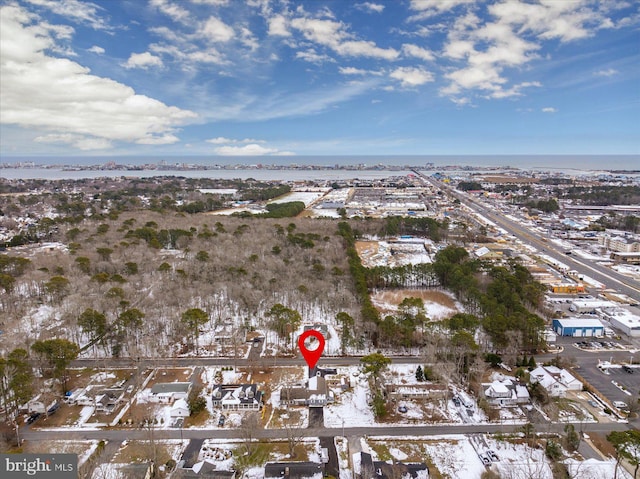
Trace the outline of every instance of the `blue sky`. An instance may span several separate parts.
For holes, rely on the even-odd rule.
[[[389,1],[183,0],[0,0],[0,152],[3,156],[64,155],[400,155],[493,154],[640,154],[640,2],[633,0],[403,0]]]

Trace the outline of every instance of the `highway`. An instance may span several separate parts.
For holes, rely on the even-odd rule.
[[[600,264],[586,260],[578,259],[573,255],[567,255],[558,246],[541,238],[538,233],[531,232],[527,227],[517,223],[496,212],[486,205],[474,199],[463,193],[457,191],[451,186],[446,185],[422,174],[420,176],[436,187],[443,189],[466,206],[488,219],[512,235],[525,243],[535,247],[541,252],[581,274],[588,276],[611,288],[623,293],[637,301],[640,301],[640,283]]]

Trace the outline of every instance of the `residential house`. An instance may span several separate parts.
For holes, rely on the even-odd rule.
[[[150,400],[154,402],[170,404],[179,399],[187,399],[193,383],[187,382],[174,382],[172,383],[157,383],[152,386]]]
[[[547,392],[552,397],[565,397],[567,391],[571,390],[576,391],[581,391],[584,385],[567,371],[553,366],[540,366],[530,372],[530,379],[531,383],[539,383]]]
[[[424,463],[404,463],[399,461],[391,463],[383,461],[374,461],[370,453],[361,452],[359,467],[355,467],[355,476],[359,479],[394,479],[398,478],[419,479],[428,479],[429,475],[428,466]]]
[[[526,386],[520,384],[515,378],[499,375],[490,383],[484,383],[482,384],[485,397],[490,405],[495,406],[516,406],[520,404],[526,404],[530,402],[530,396]]]
[[[409,385],[405,384],[386,384],[385,387],[387,397],[393,400],[403,400],[407,399],[426,400],[442,399],[446,397],[448,393],[448,388],[444,385],[432,383],[421,383],[419,384],[413,384]]]
[[[217,385],[213,388],[212,395],[212,401],[213,407],[219,407],[226,410],[259,410],[263,407],[262,393],[256,384],[242,384],[238,385]]]
[[[286,405],[297,405],[313,407],[321,407],[334,402],[334,393],[328,389],[326,380],[322,375],[318,374],[309,378],[307,382],[303,385],[282,388],[280,392],[280,403]]]
[[[265,467],[264,479],[322,479],[324,475],[324,465],[320,463],[308,462],[282,462],[278,463],[267,463]]]
[[[217,469],[216,463],[206,460],[195,462],[191,468],[179,468],[170,476],[176,479],[236,479],[236,472],[232,471]]]
[[[182,417],[186,417],[190,416],[190,409],[186,400],[184,399],[177,399],[174,403],[170,410],[170,416],[173,418]]]

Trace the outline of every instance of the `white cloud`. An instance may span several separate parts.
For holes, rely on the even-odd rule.
[[[240,42],[246,47],[253,51],[257,50],[259,46],[259,42],[250,30],[246,27],[240,27]]]
[[[617,70],[612,68],[608,68],[610,69],[601,70],[594,72],[594,76],[607,77],[611,77],[616,75],[620,72]]]
[[[223,6],[228,4],[229,0],[190,0],[192,3],[197,4],[202,4],[218,6]]]
[[[547,113],[556,113],[558,110],[556,108],[552,107],[545,107],[541,109],[542,112]]]
[[[268,19],[268,35],[273,36],[278,36],[287,37],[291,36],[291,32],[287,29],[288,21],[283,15],[276,15]]]
[[[267,143],[263,140],[258,140],[249,138],[241,139],[241,140],[222,137],[218,137],[210,139],[204,141],[213,144],[227,144],[225,145],[234,144],[245,144],[256,143],[254,144],[263,143]]]
[[[234,29],[217,18],[213,16],[210,16],[201,28],[199,32],[209,39],[215,42],[220,42],[222,43],[230,41],[235,35]]]
[[[291,26],[296,29],[302,32],[306,39],[330,48],[342,56],[354,56],[371,57],[392,60],[397,58],[399,54],[397,50],[390,48],[385,49],[378,47],[373,41],[365,41],[351,40],[352,35],[346,32],[344,24],[333,20],[301,17],[291,20]]]
[[[34,138],[34,141],[41,143],[59,143],[71,145],[78,149],[83,151],[100,150],[105,150],[111,148],[112,144],[109,140],[102,138],[93,138],[72,134],[49,134],[47,135],[41,136]]]
[[[339,44],[336,49],[339,54],[345,56],[359,56],[392,60],[396,59],[399,55],[398,51],[392,48],[385,49],[376,46],[374,42],[370,41],[346,41],[346,42]]]
[[[421,85],[429,82],[433,82],[434,78],[432,73],[421,68],[407,67],[399,67],[392,71],[389,76],[400,81],[403,87],[412,87]]]
[[[335,60],[327,55],[323,54],[319,54],[315,49],[311,49],[304,51],[297,51],[295,57],[301,59],[310,63],[318,64],[318,65],[322,64],[326,62],[335,62]]]
[[[90,48],[87,51],[101,55],[105,53],[105,49],[99,46],[95,45]]]
[[[489,12],[503,23],[517,27],[521,31],[531,31],[542,39],[556,38],[563,42],[569,41],[586,37],[592,35],[592,28],[602,23],[603,19],[601,15],[581,2],[569,1],[542,0],[537,4],[523,2],[519,0],[509,0],[494,4],[488,7]]]
[[[147,69],[150,67],[162,67],[163,63],[161,58],[152,54],[148,52],[142,53],[132,53],[127,61],[123,65],[123,67],[129,69],[138,68]]]
[[[459,15],[449,30],[442,51],[443,55],[453,61],[445,76],[450,80],[449,84],[439,90],[442,95],[458,97],[461,93],[476,90],[485,98],[504,98],[522,95],[524,88],[541,85],[535,81],[525,82],[515,85],[509,85],[509,68],[521,68],[538,57],[543,42],[554,39],[563,43],[591,36],[598,29],[612,27],[612,22],[605,16],[609,10],[622,8],[616,3],[610,2],[607,7],[600,3],[580,0],[572,1],[541,0],[534,2],[519,0],[502,0],[485,4],[489,17],[478,17],[476,8],[469,6],[464,14]],[[411,9],[432,15],[468,2],[461,0],[448,2],[436,0],[412,0]]]
[[[150,5],[158,9],[159,11],[168,16],[173,20],[177,22],[187,24],[190,20],[190,16],[189,11],[176,4],[172,3],[168,0],[150,0]]]
[[[48,132],[39,141],[66,142],[82,149],[106,148],[109,143],[117,141],[145,144],[163,144],[174,143],[179,140],[174,134],[176,127],[197,117],[195,113],[166,105],[158,100],[138,94],[131,88],[108,78],[92,75],[88,69],[68,59],[52,57],[46,54],[55,44],[53,33],[41,24],[31,24],[36,18],[18,6],[11,5],[0,7],[0,72],[2,79],[2,93],[0,97],[1,123]]]
[[[359,69],[354,67],[339,67],[339,72],[344,75],[364,75],[368,74],[368,71],[363,69]]]
[[[26,0],[31,4],[46,8],[59,15],[71,20],[90,25],[93,29],[107,29],[111,28],[106,23],[104,19],[100,18],[98,11],[103,8],[89,2],[82,2],[78,0]]]
[[[356,7],[365,11],[378,13],[382,13],[385,7],[386,6],[382,4],[378,4],[370,2],[365,2],[354,5],[356,6]]]
[[[476,2],[476,0],[411,0],[410,7],[413,10],[419,12],[419,13],[409,18],[412,20],[418,20],[427,18],[447,11],[464,4],[472,4]]]
[[[222,146],[214,149],[216,154],[223,156],[289,156],[294,154],[293,152],[283,151],[273,148],[268,148],[255,143],[251,144],[248,144],[244,146]]]
[[[522,96],[522,88],[535,87],[540,87],[542,86],[540,82],[522,82],[522,83],[514,85],[508,89],[504,89],[500,87],[496,87],[489,96],[498,99],[511,97],[518,96]]]
[[[433,61],[435,58],[434,54],[429,50],[423,48],[416,45],[410,44],[402,44],[402,52],[407,56],[414,57],[426,61]]]

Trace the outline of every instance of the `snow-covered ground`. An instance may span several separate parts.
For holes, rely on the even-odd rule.
[[[398,240],[393,242],[387,241],[358,242],[365,247],[359,249],[359,254],[364,265],[368,267],[383,266],[398,266],[412,264],[432,263],[432,259],[431,254],[425,248],[425,244],[430,250],[434,249],[432,241],[425,238],[410,238],[412,239]],[[366,248],[367,243],[371,246]]]
[[[269,202],[272,203],[300,202],[302,202],[306,205],[304,206],[307,207],[326,194],[322,191],[293,191],[293,192],[273,200]]]
[[[489,467],[502,477],[521,478],[552,479],[551,468],[543,450],[531,448],[524,444],[505,441],[498,441],[489,436],[479,435],[448,435],[446,436],[411,437],[385,437],[369,436],[362,446],[363,451],[371,453],[375,460],[379,459],[375,452],[376,444],[385,446],[390,454],[395,460],[402,461],[426,457],[443,477],[466,479],[479,479],[487,469],[483,463],[481,455],[489,459]],[[491,460],[486,451],[493,451],[498,458]],[[358,461],[355,457],[354,469]]]
[[[403,297],[423,297],[424,311],[427,317],[432,320],[441,320],[450,317],[459,312],[465,311],[463,307],[450,292],[440,292],[451,299],[445,302],[453,304],[453,307],[436,300],[429,299],[428,291],[422,290],[417,290],[413,293],[409,290],[402,290]],[[383,291],[372,295],[372,303],[380,310],[388,312],[398,312],[397,291]]]
[[[367,378],[359,372],[359,367],[348,368],[348,374],[354,378],[355,387],[338,395],[334,404],[324,408],[324,419],[325,427],[340,427],[344,424],[345,427],[375,426],[376,425],[371,406],[369,406],[370,399],[370,392]],[[353,375],[358,373],[358,377]]]

